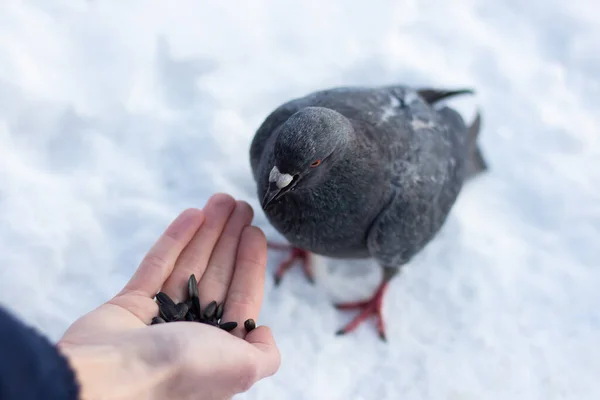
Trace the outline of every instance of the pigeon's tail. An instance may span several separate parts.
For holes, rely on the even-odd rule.
[[[454,96],[466,94],[474,94],[474,90],[466,88],[464,89],[451,90],[431,89],[426,89],[425,88],[417,90],[417,92],[430,106],[444,99]]]
[[[481,113],[478,111],[476,116],[469,128],[468,134],[469,146],[469,153],[467,169],[467,179],[471,179],[487,170],[488,170],[488,165],[483,156],[477,141],[479,135],[481,123]]]
[[[477,114],[468,131],[469,150],[466,177],[467,179],[471,179],[487,170],[488,166],[483,156],[477,141],[479,134],[481,123],[481,115],[478,110]],[[440,101],[454,96],[468,94],[474,94],[475,90],[467,88],[451,90],[436,89],[430,88],[422,88],[417,90],[417,93],[431,106]],[[447,112],[445,109],[440,112]]]

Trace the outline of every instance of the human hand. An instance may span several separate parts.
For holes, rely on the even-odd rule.
[[[254,213],[249,205],[222,193],[211,197],[203,210],[187,209],[175,219],[149,251],[128,283],[114,298],[74,322],[57,344],[72,365],[82,388],[81,397],[87,399],[189,399],[226,399],[247,390],[259,380],[274,374],[280,366],[280,354],[269,328],[261,325],[246,334],[243,323],[248,317],[256,320],[262,303],[267,251],[266,238],[260,229],[250,226]],[[239,326],[230,332],[203,323],[182,321],[147,326],[158,313],[158,307],[153,298],[158,291],[163,291],[178,303],[187,298],[187,281],[192,273],[197,277],[200,301],[204,306],[211,301],[225,302],[223,321],[235,321]]]

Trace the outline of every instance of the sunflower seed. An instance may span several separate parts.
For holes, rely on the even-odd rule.
[[[204,318],[206,318],[208,320],[212,320],[214,317],[216,312],[217,306],[217,305],[216,301],[213,301],[207,305],[204,311]]]
[[[196,297],[192,299],[192,309],[196,316],[202,316],[201,305],[198,297]]]
[[[193,321],[217,327],[230,332],[238,326],[237,322],[227,322],[219,324],[224,313],[224,303],[210,302],[202,312],[200,301],[198,295],[197,280],[193,273],[188,280],[188,293],[189,297],[185,300],[176,304],[166,293],[162,292],[157,293],[156,297],[156,301],[159,307],[159,315],[153,318],[151,324],[166,323],[180,321]],[[256,325],[253,319],[247,319],[244,324],[247,331],[255,329]]]
[[[173,307],[177,306],[176,305],[172,299],[165,293],[164,292],[160,292],[156,294],[156,300],[161,304],[167,304]]]
[[[229,332],[237,327],[237,322],[226,322],[224,323],[219,325],[220,328],[228,332]]]
[[[256,324],[254,320],[253,319],[249,319],[244,322],[244,326],[247,332],[249,332],[256,328]]]
[[[188,305],[185,303],[180,303],[176,305],[176,306],[178,313],[178,319],[182,319],[185,318],[186,314],[188,313],[189,309]]]
[[[220,303],[217,308],[216,313],[216,320],[219,321],[221,320],[223,314],[224,308],[224,303]]]
[[[196,278],[194,274],[193,274],[189,277],[188,282],[188,292],[189,298],[196,298],[199,296],[198,293],[197,281]]]
[[[168,304],[165,304],[159,303],[159,313],[162,318],[167,322],[172,321],[174,321],[178,319],[178,312],[176,306],[172,306]]]

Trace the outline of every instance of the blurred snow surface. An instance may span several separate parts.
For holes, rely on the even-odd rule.
[[[470,121],[477,106],[483,111],[482,147],[491,168],[489,173],[466,187],[441,234],[392,283],[384,304],[389,343],[381,343],[371,321],[344,338],[333,334],[355,314],[335,311],[332,300],[354,300],[369,295],[379,281],[379,270],[369,262],[347,262],[319,259],[316,286],[307,284],[298,268],[287,274],[277,290],[269,277],[284,254],[271,252],[264,307],[258,323],[271,325],[282,353],[282,367],[274,377],[262,381],[239,399],[600,399],[600,164],[600,113],[600,5],[587,0],[557,1],[414,0],[361,2],[264,0],[251,2],[6,0],[0,8],[0,301],[56,341],[73,320],[114,295],[131,275],[144,253],[167,225],[185,207],[202,207],[211,194],[223,191],[250,202],[256,213],[255,223],[272,239],[280,239],[260,212],[249,167],[248,146],[257,127],[274,108],[288,99],[331,86],[402,83],[448,87],[475,87],[478,95],[451,101]]]

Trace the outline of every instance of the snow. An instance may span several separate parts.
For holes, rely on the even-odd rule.
[[[451,102],[470,120],[478,107],[483,112],[482,148],[491,170],[466,187],[441,234],[392,283],[384,301],[389,343],[381,343],[370,321],[345,338],[333,334],[355,314],[336,311],[331,302],[368,296],[378,282],[380,272],[371,263],[319,260],[316,286],[304,282],[300,268],[287,274],[278,289],[267,279],[264,307],[258,323],[271,325],[282,353],[282,367],[274,377],[262,381],[239,399],[600,399],[600,174],[600,114],[596,111],[600,90],[600,4],[585,0],[547,1],[421,0],[359,2],[266,0],[250,2],[138,1],[117,2],[52,0],[4,1],[0,9],[0,301],[55,340],[75,318],[113,296],[124,284],[149,246],[177,213],[187,207],[202,207],[211,194],[223,191],[250,202],[256,213],[255,222],[273,239],[280,238],[266,222],[256,198],[248,160],[248,145],[257,126],[276,106],[293,97],[332,86],[401,83],[475,88],[478,94]],[[285,255],[274,251],[269,256],[269,275]]]

